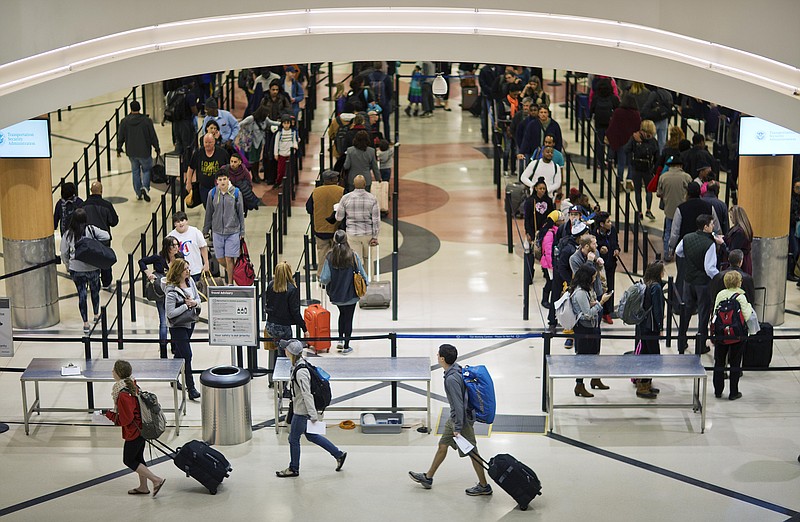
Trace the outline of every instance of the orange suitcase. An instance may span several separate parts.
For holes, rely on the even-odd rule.
[[[330,323],[331,317],[330,312],[318,304],[312,304],[305,309],[304,318],[308,332],[308,336],[312,338],[321,337],[331,337]],[[308,343],[317,353],[322,351],[329,352],[331,345],[330,339],[322,341],[308,341]]]

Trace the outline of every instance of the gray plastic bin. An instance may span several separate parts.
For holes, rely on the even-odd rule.
[[[202,425],[202,433],[203,439],[210,444],[221,445],[233,445],[245,442],[252,438],[252,420],[250,386],[251,376],[249,371],[233,366],[225,365],[208,369],[201,374],[200,381],[203,389],[201,399]]]
[[[404,413],[362,413],[360,417],[361,432],[367,434],[396,434],[401,433],[404,420]],[[374,416],[375,422],[368,422],[372,419],[368,415]],[[367,421],[364,420],[367,416]]]

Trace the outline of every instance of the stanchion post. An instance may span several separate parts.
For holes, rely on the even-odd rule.
[[[550,354],[551,346],[551,338],[552,334],[548,331],[543,332],[543,345],[544,345],[542,361],[542,405],[542,411],[552,414],[549,410],[548,377],[547,364],[547,358]]]
[[[128,253],[128,270],[129,288],[130,296],[129,294],[130,308],[130,318],[131,322],[136,322],[137,318],[136,309],[135,277],[134,262],[134,257],[133,253]]]
[[[111,153],[112,145],[111,147],[110,128],[110,120],[107,120],[104,128],[105,130],[106,152],[107,166],[107,170],[110,172],[112,168],[112,158]]]
[[[524,245],[523,264],[523,320],[529,320],[530,291],[533,277],[530,267],[532,267],[532,255],[530,249],[530,245],[527,240],[524,240],[523,247]]]
[[[667,316],[666,325],[666,346],[667,348],[671,347],[672,341],[672,313],[673,311],[672,300],[674,289],[674,277],[669,275],[667,283],[666,318]]]
[[[630,193],[626,189],[625,194],[625,204],[624,219],[625,217],[624,226],[624,243],[623,247],[625,253],[629,251],[629,244],[630,222],[629,218],[631,201],[630,200]]]
[[[101,328],[102,350],[102,358],[106,359],[109,358],[109,354],[108,329],[107,306],[103,305],[101,308]]]
[[[390,346],[391,351],[390,355],[393,359],[397,357],[397,336],[396,332],[389,332]],[[392,412],[396,412],[397,410],[398,399],[397,396],[397,381],[392,381],[391,386]]]
[[[95,133],[94,136],[95,156],[95,160],[97,177],[97,181],[101,181],[101,155],[99,141],[99,133]]]
[[[122,350],[124,348],[122,340],[123,336],[123,308],[122,285],[122,280],[118,279],[116,282],[116,286],[115,290],[117,314],[116,318],[117,334],[117,345],[118,350]]]
[[[639,229],[640,223],[637,215],[636,217],[635,215],[633,225],[633,273],[638,273],[639,272],[638,268],[639,264],[638,262],[639,258]],[[637,212],[638,215],[638,209]]]

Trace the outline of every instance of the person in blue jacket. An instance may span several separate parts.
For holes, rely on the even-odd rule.
[[[338,332],[343,341],[338,343],[337,350],[345,354],[350,354],[353,350],[349,343],[352,332],[352,326],[355,309],[359,299],[355,291],[354,278],[354,273],[358,271],[368,285],[368,277],[364,270],[360,257],[350,247],[347,240],[347,234],[342,230],[337,230],[334,235],[334,241],[331,251],[327,254],[320,277],[320,281],[325,287],[332,304],[336,305],[339,311]]]

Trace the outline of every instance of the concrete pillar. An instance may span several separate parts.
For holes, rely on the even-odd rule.
[[[2,219],[2,229],[5,272],[9,273],[54,259],[55,253],[50,159],[1,159],[0,164],[0,215]],[[50,265],[6,280],[6,289],[12,303],[12,321],[15,328],[45,328],[56,324],[60,321],[56,265]]]
[[[788,231],[792,186],[792,156],[741,156],[739,160],[739,205],[744,208],[752,225],[754,237],[752,248],[753,275],[756,288],[765,288],[766,292],[757,290],[755,308],[760,320],[779,326],[784,322],[786,279],[788,256]]]

